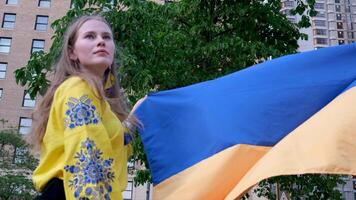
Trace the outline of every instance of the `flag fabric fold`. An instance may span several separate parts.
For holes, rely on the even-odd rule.
[[[356,57],[356,45],[346,45],[286,56],[259,64],[223,77],[185,87],[151,94],[140,104],[135,113],[144,126],[139,131],[150,166],[154,185],[154,199],[234,199],[239,197],[249,188],[263,179],[274,176],[291,174],[316,173],[356,174],[356,145],[352,142],[356,140]]]

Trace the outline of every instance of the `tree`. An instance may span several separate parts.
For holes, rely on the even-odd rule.
[[[16,77],[18,82],[23,85],[27,84],[31,97],[35,97],[38,92],[43,94],[49,83],[46,78],[47,73],[51,71],[51,65],[59,54],[63,34],[70,21],[77,16],[101,12],[111,23],[118,48],[117,56],[121,66],[120,79],[131,101],[135,102],[149,92],[176,88],[216,78],[263,61],[271,57],[273,58],[296,52],[298,45],[296,41],[300,38],[306,38],[305,34],[300,33],[299,29],[310,25],[308,16],[317,14],[313,8],[314,0],[307,0],[308,4],[302,3],[305,1],[296,0],[298,7],[292,12],[302,14],[302,20],[296,24],[289,22],[285,15],[280,13],[281,5],[279,0],[230,1],[206,0],[186,0],[160,5],[150,1],[134,0],[115,1],[111,4],[106,0],[73,0],[74,8],[68,11],[66,15],[52,24],[54,30],[53,43],[48,53],[37,53],[33,54],[26,67],[16,71]]]
[[[265,197],[268,199],[276,199],[276,190],[283,191],[288,193],[292,199],[317,199],[319,200],[324,199],[343,200],[341,193],[335,188],[339,185],[345,184],[340,175],[292,175],[288,176],[283,176],[275,177],[264,180],[259,183],[259,187],[253,190],[259,197]],[[278,185],[278,188],[275,186]]]
[[[70,21],[75,17],[85,14],[102,13],[112,26],[117,48],[116,56],[120,67],[118,77],[131,103],[135,102],[147,93],[185,86],[199,82],[213,79],[247,67],[265,60],[297,52],[297,39],[307,39],[305,34],[300,33],[300,28],[310,27],[310,16],[315,16],[314,4],[316,0],[294,0],[297,6],[291,13],[301,15],[301,20],[296,23],[291,23],[284,14],[280,13],[281,5],[280,0],[255,0],[249,1],[233,0],[229,1],[209,0],[183,0],[162,5],[150,1],[138,0],[123,0],[117,1],[97,0],[78,0],[73,2],[74,8],[68,11],[66,15],[51,24],[54,30],[53,43],[48,53],[37,53],[33,54],[27,65],[15,72],[16,80],[23,85],[27,85],[31,97],[35,97],[38,93],[43,94],[48,86],[46,75],[52,70],[50,66],[58,55],[64,31]],[[149,170],[149,166],[138,136],[133,144],[134,148],[134,161],[142,161]],[[151,178],[148,170],[139,170],[136,175],[135,183],[143,183]],[[270,183],[278,179],[268,179]]]
[[[30,179],[32,171],[38,163],[36,159],[29,153],[27,144],[19,133],[14,129],[10,129],[8,130],[1,130],[0,133],[0,199],[3,200],[16,200],[14,199],[32,200],[35,196],[37,194],[32,183]]]

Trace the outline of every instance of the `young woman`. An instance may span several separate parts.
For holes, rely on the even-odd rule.
[[[60,57],[55,67],[54,77],[50,87],[43,99],[36,109],[33,116],[33,125],[30,135],[31,142],[34,148],[40,150],[40,162],[33,175],[33,181],[37,190],[42,192],[38,199],[47,199],[51,200],[60,199],[96,199],[115,200],[122,199],[121,192],[125,189],[127,181],[127,154],[128,148],[124,140],[124,128],[121,122],[125,120],[136,125],[134,117],[128,117],[128,109],[120,94],[114,62],[115,46],[112,31],[107,22],[101,16],[84,16],[79,18],[69,26],[64,37],[63,45]]]

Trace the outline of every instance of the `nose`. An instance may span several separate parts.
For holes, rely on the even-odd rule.
[[[99,36],[98,39],[97,47],[98,46],[105,46],[105,40],[103,38]]]

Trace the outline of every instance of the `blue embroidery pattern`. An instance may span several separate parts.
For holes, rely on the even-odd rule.
[[[72,97],[68,99],[70,100],[65,104],[67,104],[69,108],[66,112],[66,117],[64,120],[64,127],[72,129],[76,127],[91,124],[98,124],[100,120],[98,113],[96,111],[96,107],[91,103],[91,99],[89,99],[87,95],[83,95],[78,99]]]
[[[74,175],[69,181],[69,187],[74,189],[74,197],[77,199],[102,199],[103,196],[105,200],[110,200],[110,193],[112,192],[112,188],[109,183],[113,181],[115,176],[111,168],[114,159],[110,158],[103,161],[102,154],[103,154],[95,145],[94,141],[88,138],[81,144],[81,148],[80,152],[77,152],[74,158],[77,160],[75,165],[65,165],[64,170]]]

